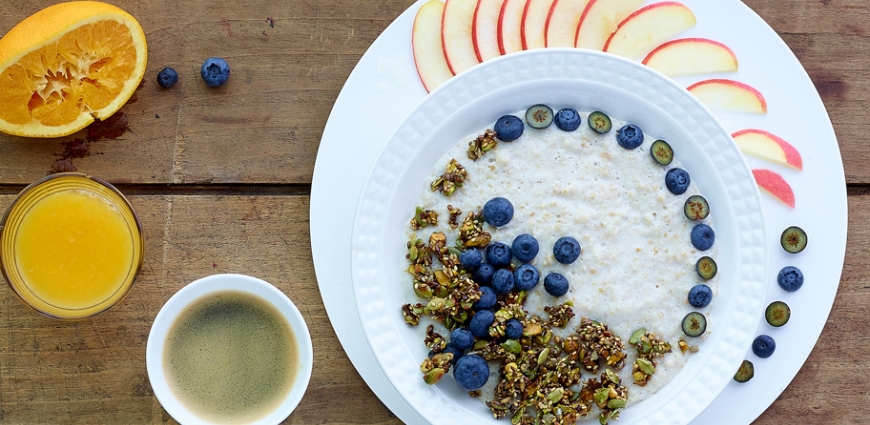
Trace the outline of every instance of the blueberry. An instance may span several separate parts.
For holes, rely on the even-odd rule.
[[[473,278],[475,282],[482,286],[487,286],[491,284],[492,278],[495,272],[495,267],[488,263],[483,262],[473,273]]]
[[[465,350],[471,348],[474,343],[474,337],[470,330],[466,328],[457,328],[451,332],[450,337],[450,344],[452,344],[457,348],[461,350]]]
[[[808,242],[808,238],[806,232],[798,226],[791,226],[784,231],[781,236],[781,245],[785,251],[794,254],[799,253],[805,249]]]
[[[178,75],[176,71],[172,68],[166,67],[159,72],[157,76],[157,81],[160,86],[164,88],[170,88],[176,84],[178,80]]]
[[[752,362],[748,360],[744,360],[738,370],[735,374],[733,379],[737,382],[742,383],[746,382],[750,380],[754,377],[754,366]]]
[[[577,260],[581,252],[581,248],[579,242],[571,236],[566,236],[558,239],[554,245],[553,252],[555,259],[562,264],[570,264]]]
[[[789,292],[795,292],[802,287],[804,279],[802,272],[798,268],[791,266],[787,266],[780,271],[777,277],[777,282],[781,288]]]
[[[490,373],[489,367],[485,359],[478,355],[474,354],[469,354],[459,359],[456,364],[453,370],[454,378],[459,387],[466,391],[472,391],[482,388],[487,381]]]
[[[775,342],[773,338],[767,335],[758,335],[753,342],[752,346],[752,350],[755,355],[761,358],[767,358],[771,356],[775,350],[776,346]]]
[[[665,182],[668,189],[671,193],[678,195],[683,194],[687,189],[691,181],[689,174],[685,170],[678,168],[673,168],[666,173]]]
[[[505,336],[510,339],[519,339],[522,335],[523,331],[523,327],[520,321],[514,318],[505,321]]]
[[[558,128],[564,131],[573,131],[580,127],[581,121],[580,117],[576,110],[572,108],[563,108],[556,113],[554,120]]]
[[[616,136],[617,141],[620,146],[626,149],[634,149],[640,146],[644,139],[643,131],[635,125],[631,124],[627,124],[618,130]]]
[[[510,264],[512,256],[511,249],[506,244],[499,242],[493,242],[487,246],[486,251],[487,262],[497,269],[505,267]]]
[[[216,87],[220,86],[226,82],[230,75],[230,67],[224,59],[216,57],[212,57],[205,60],[201,68],[201,77],[209,87]]]
[[[705,224],[701,223],[694,226],[691,232],[691,242],[695,248],[701,251],[705,251],[713,246],[715,239],[715,234],[712,228]]]
[[[539,251],[539,245],[537,240],[532,236],[528,234],[520,234],[513,240],[511,248],[512,254],[518,259],[523,262],[528,262],[532,261]]]
[[[473,335],[479,338],[489,338],[489,329],[495,320],[494,315],[490,310],[480,310],[473,316],[469,324],[469,329]]]
[[[497,303],[497,295],[491,287],[487,286],[480,287],[481,295],[480,300],[473,304],[472,308],[476,311],[487,310],[493,308]]]
[[[695,286],[689,291],[688,298],[689,303],[694,307],[699,308],[705,307],[710,304],[713,295],[710,287],[706,285],[700,284]]]
[[[509,269],[501,269],[496,271],[493,277],[492,282],[492,286],[496,293],[501,294],[505,294],[509,293],[513,290],[515,285],[514,276]]]
[[[706,317],[701,312],[689,312],[683,319],[681,325],[683,332],[690,337],[698,337],[705,333],[707,325]]]
[[[556,273],[550,273],[545,277],[544,282],[544,287],[547,293],[551,295],[556,297],[564,295],[567,293],[569,284],[566,278],[560,274]]]
[[[522,291],[527,291],[533,289],[538,283],[540,279],[540,275],[537,269],[533,265],[525,264],[517,268],[514,273],[514,277],[516,289]]]
[[[483,210],[483,216],[485,221],[493,227],[500,227],[506,225],[512,218],[514,211],[514,209],[510,201],[502,197],[497,197],[491,199],[485,203]]]
[[[474,248],[470,248],[466,250],[461,252],[460,257],[460,263],[465,269],[470,270],[475,270],[481,266],[483,260],[483,256],[480,250]]]
[[[504,142],[510,142],[516,140],[523,134],[524,128],[523,121],[518,117],[511,115],[504,115],[497,120],[494,127],[494,130],[498,139]]]
[[[454,364],[464,355],[464,351],[451,342],[446,345],[446,346],[442,351],[442,353],[449,353],[453,354],[453,358],[451,361],[452,364]]]

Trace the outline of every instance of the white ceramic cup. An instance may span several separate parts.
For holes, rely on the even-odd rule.
[[[154,393],[165,410],[181,424],[211,424],[213,423],[196,415],[179,401],[172,391],[166,378],[163,359],[165,342],[169,331],[180,314],[185,311],[195,301],[207,295],[224,291],[240,291],[260,297],[276,308],[288,322],[295,335],[298,350],[300,367],[291,390],[281,404],[271,412],[251,424],[256,425],[278,424],[288,417],[300,402],[309,382],[313,364],[313,351],[310,333],[300,312],[289,298],[274,286],[260,279],[244,275],[232,274],[220,274],[202,278],[187,285],[170,298],[161,309],[154,321],[148,339],[146,353],[146,361],[148,376]]]

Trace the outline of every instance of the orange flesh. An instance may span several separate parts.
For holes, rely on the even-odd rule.
[[[74,122],[82,112],[98,111],[110,104],[121,92],[127,79],[132,75],[136,64],[136,52],[130,30],[121,22],[106,20],[84,25],[67,33],[55,42],[43,46],[27,54],[0,74],[0,104],[5,105],[0,110],[0,118],[10,123],[23,125],[35,120],[49,126],[60,126]]]

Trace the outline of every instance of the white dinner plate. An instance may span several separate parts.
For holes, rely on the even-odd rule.
[[[746,158],[751,168],[771,168],[785,177],[795,192],[797,208],[791,209],[769,196],[762,195],[762,206],[769,237],[770,282],[766,303],[781,299],[791,305],[792,319],[785,327],[773,329],[763,321],[763,311],[757,311],[757,332],[774,336],[778,349],[770,359],[760,359],[749,352],[744,355],[755,363],[756,378],[746,384],[729,383],[721,394],[693,423],[749,424],[777,398],[800,369],[818,339],[834,301],[845,254],[847,222],[846,188],[839,148],[829,118],[814,85],[790,50],[767,24],[738,0],[715,1],[685,0],[697,18],[697,26],[679,37],[706,37],[726,43],[738,57],[741,69],[736,73],[676,78],[677,83],[685,87],[703,78],[725,77],[743,81],[759,89],[769,102],[767,115],[714,112],[728,132],[755,127],[780,135],[799,150],[804,160],[803,171],[790,170],[755,158]],[[350,256],[352,223],[364,180],[380,149],[412,109],[427,96],[417,77],[410,45],[410,32],[419,2],[404,12],[385,30],[358,63],[337,100],[321,140],[313,180],[311,200],[311,231],[313,258],[323,300],[339,340],[362,377],[388,408],[406,423],[426,422],[399,394],[382,371],[368,345],[359,319],[351,285]],[[799,225],[809,232],[810,245],[802,254],[790,255],[779,249],[778,233],[790,225]],[[777,271],[786,264],[801,267],[808,281],[799,292],[786,293],[774,283]]]

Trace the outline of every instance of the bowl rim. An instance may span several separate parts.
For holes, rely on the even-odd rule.
[[[313,348],[310,333],[303,316],[294,303],[278,288],[262,279],[242,274],[215,274],[198,279],[188,284],[175,293],[161,308],[154,320],[150,329],[146,349],[146,370],[155,396],[167,413],[180,423],[212,424],[213,423],[196,415],[182,404],[172,391],[167,380],[163,366],[163,354],[166,337],[176,319],[193,303],[208,295],[228,291],[242,292],[259,298],[272,306],[281,313],[294,333],[299,356],[299,368],[294,383],[282,402],[272,412],[249,424],[255,425],[278,424],[288,417],[300,403],[309,384],[313,366]]]

